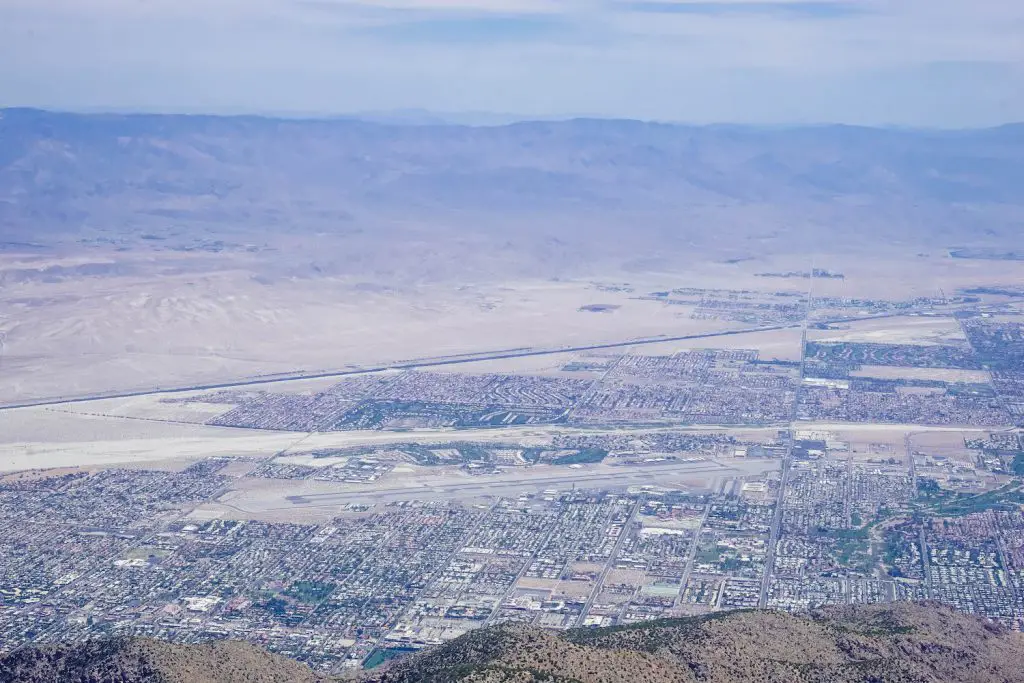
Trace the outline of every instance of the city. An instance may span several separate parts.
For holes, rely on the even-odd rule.
[[[0,0],[0,683],[1024,683],[1024,2],[930,0]]]
[[[754,607],[798,613],[820,606],[934,600],[1019,630],[1024,629],[1024,439],[1019,428],[1024,411],[1024,331],[1016,301],[961,298],[884,302],[795,299],[805,322],[792,329],[735,333],[728,347],[708,348],[661,342],[473,362],[472,372],[449,363],[217,389],[157,393],[12,409],[21,421],[86,421],[90,428],[186,429],[186,438],[97,441],[90,452],[107,455],[123,442],[125,455],[92,466],[79,464],[74,443],[56,446],[64,465],[41,445],[7,445],[0,487],[0,637],[3,650],[117,634],[145,635],[188,644],[214,639],[245,639],[333,674],[359,671],[485,626],[513,622],[557,629],[627,625],[648,620]],[[751,307],[749,293],[714,297],[701,290],[667,293],[696,298],[694,316],[740,310],[744,324],[776,325],[790,309]],[[845,305],[860,312],[842,323],[834,317]]]
[[[484,625],[518,621],[551,628],[614,625],[752,606],[796,612],[823,605],[933,599],[1020,629],[1024,623],[1024,520],[1019,513],[1024,443],[1013,429],[984,432],[844,429],[768,429],[742,439],[725,431],[665,430],[561,434],[546,447],[487,442],[400,443],[257,458],[213,455],[175,471],[113,468],[53,475],[45,471],[9,474],[0,483],[1,529],[0,636],[5,648],[130,632],[184,643],[226,638],[248,640],[334,673],[374,666],[397,655],[446,641]],[[365,496],[338,494],[321,523],[262,520],[237,508],[233,519],[221,504],[242,481],[301,482],[308,479],[365,491]],[[451,478],[486,480],[521,469],[520,494],[495,495],[485,485],[458,501],[439,495],[373,502],[373,490],[410,467],[436,470]],[[649,483],[631,483],[630,474],[669,465],[684,473],[702,464],[720,466],[709,474],[693,469],[689,487],[662,475],[644,475]],[[582,482],[531,491],[530,475],[557,469]],[[599,466],[618,472],[618,484],[588,489],[586,475]],[[310,500],[290,494],[295,517]]]

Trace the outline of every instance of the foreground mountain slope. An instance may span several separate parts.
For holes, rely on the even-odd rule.
[[[478,631],[439,647],[398,662],[370,678],[377,683],[512,681],[577,681],[584,683],[707,681],[713,683],[842,683],[867,682],[911,683],[1024,681],[1019,659],[1024,643],[1024,636],[940,606],[887,605],[867,607],[825,609],[806,617],[770,612],[736,612],[705,618],[657,621],[623,628],[572,631],[558,635],[533,628],[504,626]]]
[[[191,646],[179,645],[143,638],[115,638],[75,644],[21,650],[0,660],[0,683],[153,683],[316,683],[323,680],[304,665],[280,656],[271,654],[255,646],[238,642],[220,642]]]
[[[624,627],[556,632],[527,626],[503,625],[483,629],[364,674],[363,683],[680,683],[688,681],[718,683],[1024,683],[1020,657],[1024,649],[1024,635],[941,606],[900,604],[822,609],[804,617],[765,611],[730,612],[705,617],[656,621]],[[176,645],[144,638],[117,638],[21,650],[0,660],[0,683],[70,682],[83,683],[327,683],[304,665],[244,643],[222,642],[194,646]]]

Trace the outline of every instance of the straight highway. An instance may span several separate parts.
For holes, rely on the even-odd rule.
[[[52,397],[0,403],[0,411],[22,408],[80,403],[102,400],[194,391],[206,391],[265,385],[289,381],[343,377],[387,370],[403,370],[456,365],[485,361],[631,347],[681,341],[715,338],[806,327],[805,322],[800,322],[684,335],[668,335],[580,345],[543,348],[527,347],[480,353],[427,358],[351,368],[342,370],[316,371],[296,371],[221,382],[170,387],[158,387],[119,392],[107,392],[82,395]],[[838,318],[816,321],[820,324],[831,324],[910,315],[913,311],[863,316]]]

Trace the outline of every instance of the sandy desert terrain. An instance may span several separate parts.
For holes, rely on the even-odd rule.
[[[586,278],[464,282],[458,280],[389,286],[365,284],[358,275],[277,280],[263,285],[256,274],[261,266],[256,262],[160,255],[145,259],[154,276],[140,275],[139,258],[105,254],[107,265],[125,260],[129,273],[7,281],[0,292],[0,337],[2,344],[0,404],[216,383],[283,373],[314,372],[371,367],[422,358],[526,348],[550,349],[664,336],[678,336],[757,327],[733,320],[695,319],[694,307],[640,298],[676,288],[803,294],[809,285],[805,280],[755,277],[758,272],[808,266],[802,259],[703,264],[669,273],[613,272]],[[1024,278],[1024,265],[1019,262],[982,262],[944,257],[909,262],[841,263],[832,259],[848,276],[842,280],[814,280],[812,294],[817,297],[897,298],[932,297],[970,287],[1004,285]],[[920,319],[865,320],[838,331],[810,330],[809,339],[887,342],[938,343],[963,337],[951,321]],[[787,359],[799,353],[799,339],[789,330],[754,339],[680,342],[677,349],[755,344],[768,357]],[[34,264],[0,251],[0,277],[27,268],[83,265],[80,254]]]

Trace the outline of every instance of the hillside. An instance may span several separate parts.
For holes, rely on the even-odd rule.
[[[486,628],[363,674],[361,683],[679,683],[687,681],[718,683],[1024,683],[1019,654],[1024,650],[1024,635],[938,605],[897,604],[823,609],[805,617],[765,611],[740,611],[695,618],[656,621],[624,627],[556,632],[526,626],[504,625]],[[116,638],[22,650],[0,659],[0,683],[37,683],[54,681],[88,683],[328,683],[305,666],[244,643],[222,642],[194,646],[176,645],[143,638]]]
[[[245,643],[233,642],[219,642],[194,646],[177,645],[144,638],[115,638],[61,646],[52,646],[21,650],[0,660],[0,683],[168,683],[316,683],[323,680],[304,665]]]
[[[376,683],[576,681],[583,683],[661,683],[688,681],[715,683],[773,682],[778,683],[935,683],[950,681],[978,683],[1024,681],[1019,662],[1024,636],[939,606],[901,604],[820,610],[808,617],[769,612],[743,611],[703,618],[660,621],[620,628],[570,631],[561,635],[527,627],[501,626],[475,632],[447,644],[394,663],[390,668],[368,678]]]

